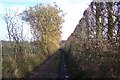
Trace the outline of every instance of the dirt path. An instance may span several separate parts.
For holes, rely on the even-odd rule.
[[[49,78],[52,79],[50,78],[57,80],[57,78],[63,78],[64,80],[68,80],[70,76],[68,75],[70,75],[68,70],[68,66],[66,64],[64,53],[62,50],[58,50],[52,57],[41,66],[39,67],[34,71],[29,74],[26,78],[47,78],[45,79]]]
[[[60,70],[59,77],[64,79],[65,80],[69,80],[70,78],[70,72],[69,72],[67,64],[65,58],[64,51],[63,50],[59,50],[61,51],[61,56],[60,60],[61,58],[60,66]]]

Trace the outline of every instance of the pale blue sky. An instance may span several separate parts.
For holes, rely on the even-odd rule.
[[[66,40],[74,30],[80,19],[83,15],[84,10],[88,8],[89,5],[92,0],[1,0],[0,3],[0,31],[1,29],[0,34],[0,40],[8,39],[7,38],[7,33],[5,23],[2,18],[3,18],[3,15],[5,11],[5,8],[9,8],[14,10],[14,9],[18,8],[19,10],[19,12],[21,12],[25,9],[31,6],[38,5],[36,4],[42,3],[44,4],[56,2],[59,7],[66,13],[67,13],[64,19],[65,19],[65,22],[63,24],[62,33],[63,31],[62,36],[62,40]]]

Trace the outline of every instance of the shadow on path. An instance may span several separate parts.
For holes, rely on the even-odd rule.
[[[62,49],[58,49],[55,54],[42,65],[37,67],[37,69],[36,69],[26,76],[25,78],[40,78],[49,79],[47,78],[51,79],[55,79],[58,80],[56,79],[60,78],[64,80],[69,80],[70,76],[70,74],[68,68],[68,67],[65,60],[64,51]]]

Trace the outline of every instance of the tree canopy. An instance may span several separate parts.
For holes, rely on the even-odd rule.
[[[26,16],[24,16],[21,18],[27,22],[29,22],[31,29],[31,31],[33,35],[34,41],[37,41],[37,45],[38,43],[41,47],[43,44],[43,47],[47,49],[47,53],[51,53],[59,46],[59,42],[61,38],[61,32],[62,24],[64,20],[63,19],[64,15],[62,10],[55,4],[52,5],[48,4],[50,5],[45,5],[39,4],[41,5],[37,5],[33,7],[31,7],[27,10],[22,13]]]

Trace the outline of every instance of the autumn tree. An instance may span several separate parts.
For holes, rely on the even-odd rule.
[[[41,4],[39,5],[37,5],[33,7],[31,7],[27,10],[22,13],[26,16],[23,16],[23,19],[27,21],[28,22],[29,22],[32,32],[34,39],[34,40],[39,47],[42,48],[43,51],[45,55],[49,55],[49,54],[54,52],[59,46],[59,44],[61,36],[60,37],[61,33],[61,29],[63,21],[63,14],[61,9],[60,11],[60,8],[55,4],[52,5],[48,4],[50,5],[45,5],[45,6]]]

